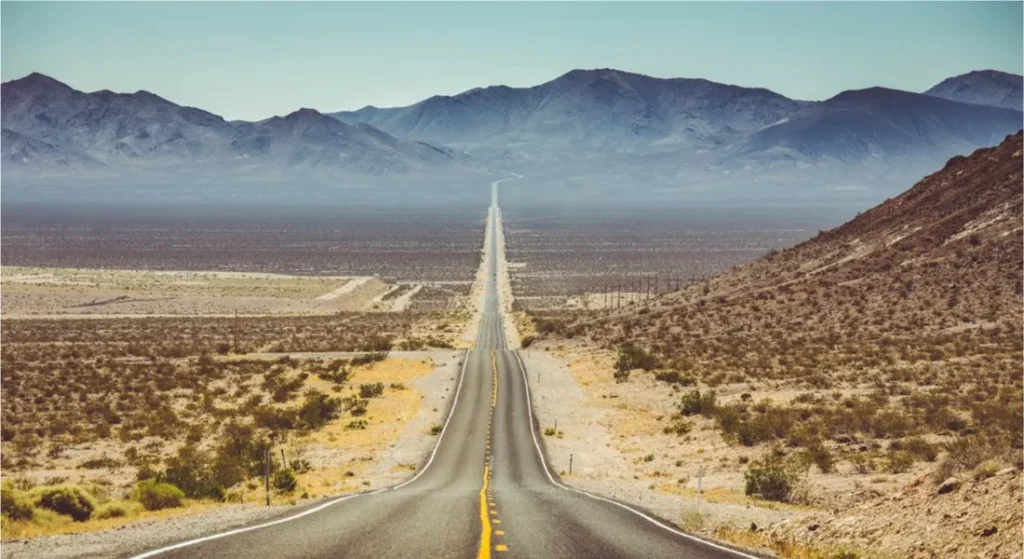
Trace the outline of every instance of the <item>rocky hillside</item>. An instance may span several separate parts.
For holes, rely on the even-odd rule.
[[[229,122],[217,115],[196,108],[181,106],[146,91],[124,94],[105,90],[91,93],[80,92],[48,76],[34,74],[2,84],[3,165],[5,179],[13,175],[62,175],[151,173],[161,169],[172,173],[199,168],[218,175],[266,178],[267,172],[311,171],[316,173],[349,172],[379,175],[442,167],[460,159],[454,151],[414,141],[400,140],[368,125],[349,125],[310,109],[301,109],[283,117],[275,117],[259,122]]]
[[[978,352],[995,344],[1019,345],[1022,274],[1021,136],[1019,132],[996,147],[978,150],[968,157],[953,157],[943,169],[925,178],[908,191],[869,210],[849,222],[790,249],[775,253],[694,287],[664,297],[644,309],[632,309],[599,319],[613,338],[641,337],[669,360],[720,345],[733,347],[738,369],[788,377],[826,373],[789,362],[797,344],[808,350],[818,343],[829,353],[849,351],[852,358],[872,356],[885,362],[889,350],[926,351],[939,356]],[[869,350],[869,346],[889,346],[888,350]],[[678,342],[699,337],[693,345]],[[904,346],[913,339],[916,350]]]
[[[924,94],[961,102],[998,107],[1020,111],[1024,108],[1024,77],[1018,74],[1014,74],[992,70],[980,70],[949,78],[927,90]]]
[[[682,437],[682,446],[712,460],[705,465],[717,476],[763,475],[768,468],[784,490],[771,494],[749,481],[732,487],[750,497],[806,504],[819,509],[811,521],[793,521],[773,532],[728,528],[720,535],[735,542],[784,550],[803,545],[816,550],[855,549],[861,557],[1008,557],[1006,549],[1020,549],[1022,381],[1020,372],[1022,319],[1022,132],[993,147],[954,159],[904,193],[815,238],[677,292],[617,310],[566,316],[565,311],[534,315],[538,347],[604,355],[611,368],[596,372],[634,389],[660,380],[669,386],[651,394],[678,410],[663,429]],[[741,467],[732,461],[737,451],[762,457]],[[957,487],[935,497],[946,480]]]

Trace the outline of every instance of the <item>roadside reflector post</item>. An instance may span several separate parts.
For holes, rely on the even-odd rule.
[[[700,504],[702,488],[702,478],[704,474],[704,469],[702,465],[698,470],[697,477],[697,493],[696,497],[697,513],[699,516],[700,512]]]
[[[570,456],[569,467],[569,475],[572,475],[573,469],[573,455],[571,452]]]
[[[269,473],[270,475],[270,449],[269,444],[264,450],[264,478],[265,484],[266,506],[270,507]]]

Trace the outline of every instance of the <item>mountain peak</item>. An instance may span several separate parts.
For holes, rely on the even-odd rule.
[[[946,79],[924,92],[927,95],[960,102],[983,105],[1020,111],[1024,110],[1024,78],[1020,75],[989,69],[987,70],[978,70]]]
[[[10,81],[5,84],[19,88],[45,88],[50,89],[54,88],[67,89],[72,89],[68,85],[42,73],[37,72],[33,72],[22,78]]]

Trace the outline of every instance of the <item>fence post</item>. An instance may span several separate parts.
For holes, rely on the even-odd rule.
[[[269,471],[270,473],[270,449],[269,444],[264,450],[264,476],[265,484],[266,506],[270,507]]]

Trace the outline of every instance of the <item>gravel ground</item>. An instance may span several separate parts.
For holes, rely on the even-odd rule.
[[[565,364],[555,356],[541,350],[521,350],[520,354],[526,367],[535,413],[541,430],[557,427],[562,437],[544,436],[549,465],[561,474],[565,484],[641,507],[686,528],[695,529],[693,518],[698,511],[696,500],[650,490],[652,479],[643,477],[635,464],[617,448],[615,435],[605,421],[605,410],[615,405],[613,400],[603,400],[588,396]],[[753,522],[763,526],[791,517],[792,513],[740,504],[704,502],[699,508],[705,530],[721,523],[747,527]],[[570,455],[573,463],[572,475],[568,474]]]
[[[45,559],[126,557],[151,549],[178,542],[224,531],[275,517],[284,516],[311,502],[306,501],[294,506],[261,507],[252,505],[227,505],[209,508],[190,515],[163,520],[145,520],[115,529],[79,534],[4,541],[0,549],[1,559]],[[438,364],[432,373],[413,381],[413,386],[425,392],[420,417],[409,422],[389,453],[380,456],[369,478],[372,488],[401,482],[415,474],[406,468],[396,468],[401,464],[423,464],[436,443],[436,437],[429,434],[431,425],[443,422],[460,373],[463,351],[431,351],[429,356]]]
[[[110,530],[79,534],[54,536],[24,540],[12,540],[3,542],[0,555],[5,559],[45,559],[126,557],[151,549],[181,541],[195,538],[286,514],[296,508],[291,506],[260,507],[253,505],[227,505],[206,510],[198,514],[163,520],[148,520]]]

